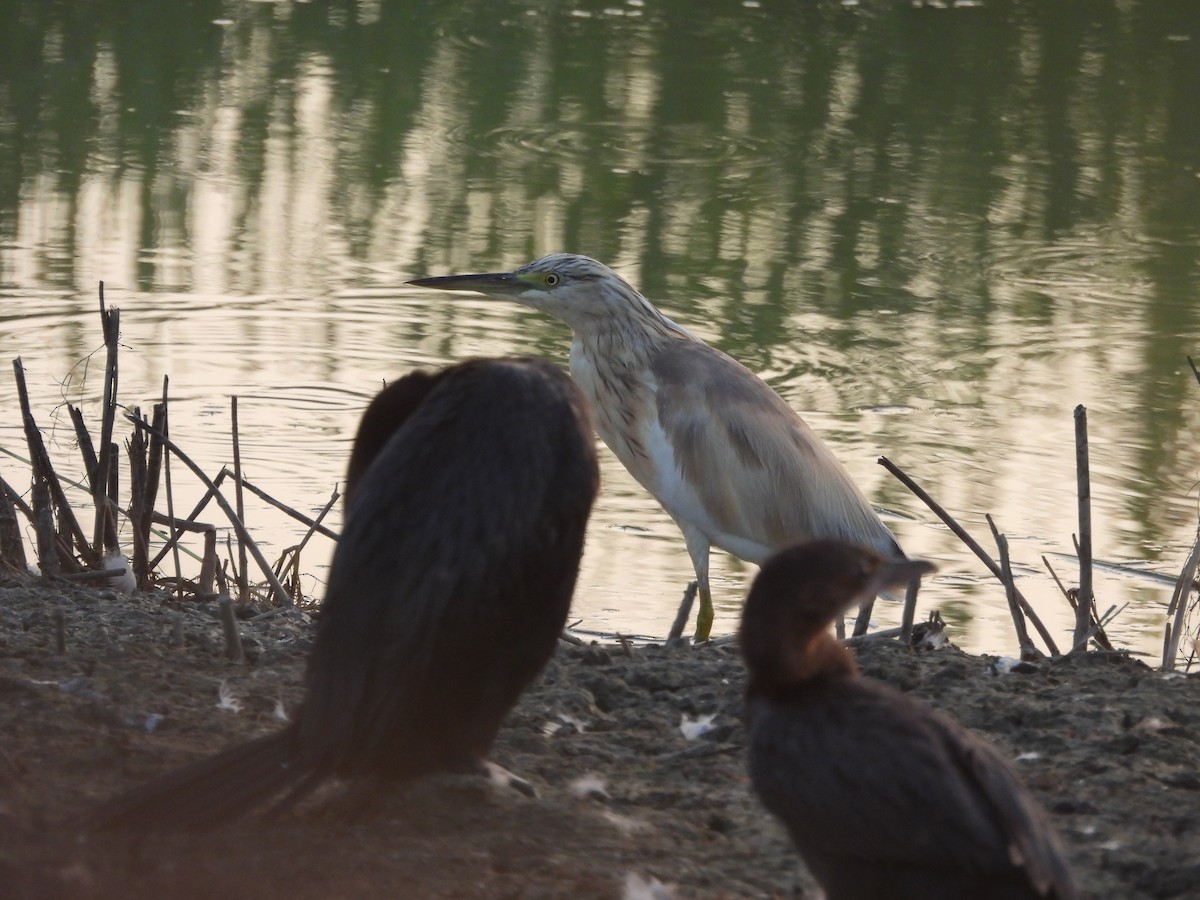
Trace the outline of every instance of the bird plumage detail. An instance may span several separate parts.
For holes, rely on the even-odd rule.
[[[1042,897],[1069,900],[1077,896],[1063,849],[1048,819],[998,749],[944,715],[879,682],[861,677],[851,653],[828,633],[831,619],[869,593],[907,582],[933,566],[918,560],[887,560],[872,551],[839,542],[821,541],[783,551],[765,563],[747,596],[739,638],[747,668],[746,708],[749,768],[753,785],[766,808],[783,822],[804,861],[830,900],[864,900],[885,897],[901,900],[1035,900]]]
[[[567,616],[599,476],[586,402],[567,374],[542,360],[474,360],[434,373],[413,373],[384,390],[370,404],[360,424],[349,468],[345,525],[334,556],[306,678],[306,695],[291,724],[277,732],[163,776],[104,805],[93,820],[98,827],[201,829],[221,824],[273,800],[285,810],[327,778],[396,781],[440,771],[478,770],[507,712],[553,653]]]
[[[681,530],[697,576],[701,600],[696,639],[709,636],[713,618],[708,572],[711,545],[758,565],[773,553],[801,541],[833,537],[869,546],[890,557],[904,554],[840,462],[798,414],[761,379],[731,357],[705,343],[661,313],[612,269],[588,257],[558,252],[506,273],[443,276],[414,280],[410,284],[453,290],[472,290],[517,301],[564,321],[574,332],[569,356],[571,374],[591,401],[597,432],[637,481],[656,497]],[[867,607],[856,631],[866,628]]]

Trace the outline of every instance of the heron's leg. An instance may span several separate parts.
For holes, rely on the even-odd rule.
[[[707,536],[690,526],[680,525],[697,577],[700,604],[697,616],[694,640],[698,642],[709,638],[715,616],[712,601],[708,576],[710,545]]]
[[[696,629],[694,635],[694,641],[701,642],[709,639],[715,616],[710,590],[707,583],[707,577],[704,577],[704,583],[698,589],[700,604],[696,622]]]

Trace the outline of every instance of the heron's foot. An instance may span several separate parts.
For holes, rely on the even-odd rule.
[[[697,616],[694,642],[708,641],[715,618],[710,591],[706,588],[702,587],[699,592],[700,596],[700,606]]]

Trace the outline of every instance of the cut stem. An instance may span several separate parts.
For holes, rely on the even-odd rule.
[[[289,607],[294,605],[292,598],[279,582],[270,565],[261,552],[233,508],[220,492],[212,480],[182,450],[163,434],[139,419],[131,419],[135,426],[158,436],[169,450],[192,471],[194,475],[204,483],[223,510],[238,536],[240,541],[244,543],[267,580],[278,603]]]
[[[1003,584],[1003,577],[1000,567],[981,546],[966,531],[958,522],[912,479],[886,457],[882,457],[877,461],[928,506],[976,555]],[[1036,629],[1052,655],[1056,656],[1060,654],[1050,634],[1023,595],[1014,587],[1015,596],[1022,610]]]
[[[1092,538],[1089,460],[1086,408],[1080,404],[1074,411],[1075,423],[1079,531],[1078,542],[1078,551],[1080,570],[1080,584],[1076,602],[1076,618],[1073,638],[1075,647],[1086,649],[1087,637],[1091,626],[1093,599]]]

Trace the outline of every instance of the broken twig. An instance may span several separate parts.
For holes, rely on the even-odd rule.
[[[269,563],[262,554],[233,508],[216,487],[212,480],[176,445],[167,437],[139,419],[131,419],[135,426],[157,435],[163,442],[165,448],[169,450],[191,470],[212,493],[238,535],[240,541],[244,543],[265,576],[277,601],[283,606],[293,606],[293,600],[276,577]]]
[[[1001,578],[1005,588],[1008,604],[1017,635],[1021,660],[1033,661],[1041,657],[1029,637],[1023,613],[1016,599],[1016,589],[1009,556],[1007,538],[999,531],[989,513],[986,518],[997,546],[1000,558]]]
[[[976,555],[1003,584],[1003,579],[1000,567],[981,546],[966,531],[958,522],[912,479],[886,457],[880,457],[878,462],[928,506],[967,547],[973,551]],[[1015,596],[1022,610],[1028,617],[1052,655],[1057,656],[1059,652],[1052,637],[1023,595],[1014,587]]]
[[[235,502],[238,519],[245,522],[244,503],[244,494],[242,486],[240,444],[238,417],[238,399],[235,394],[231,399],[231,419],[232,445],[235,485]],[[247,548],[245,542],[239,542],[238,554],[238,602],[247,602],[249,595],[247,572]]]
[[[1167,610],[1167,620],[1165,624],[1164,646],[1161,669],[1165,672],[1174,670],[1184,629],[1185,615],[1191,593],[1191,588],[1200,560],[1200,529],[1197,530],[1197,538],[1185,562],[1175,585]]]
[[[666,646],[672,647],[686,643],[682,637],[683,631],[690,619],[691,610],[698,590],[698,581],[691,581],[685,591],[675,618],[668,635]]]
[[[1080,584],[1076,602],[1076,618],[1073,639],[1077,648],[1081,643],[1085,649],[1092,618],[1093,594],[1091,501],[1086,408],[1080,404],[1074,411],[1078,494],[1078,509],[1079,523],[1078,552],[1080,568]]]
[[[1073,610],[1076,610],[1075,589],[1067,589],[1045,554],[1041,557],[1044,565],[1061,592]],[[1094,638],[1101,648],[1107,651],[1116,652],[1096,616],[1095,609],[1093,603],[1092,618],[1093,627],[1090,631],[1090,637]]]
[[[335,486],[332,498],[316,520],[281,502],[243,477],[239,477],[223,467],[221,475],[229,474],[236,478],[241,485],[258,497],[315,532],[335,541],[339,539],[338,533],[321,524],[322,519],[340,495]]]
[[[238,630],[233,605],[229,596],[223,593],[219,596],[217,601],[220,619],[222,623],[224,636],[226,656],[232,661],[240,663],[244,661],[244,650]]]
[[[115,528],[110,528],[109,521],[108,497],[110,472],[115,469],[112,439],[117,402],[118,370],[119,308],[106,309],[104,297],[104,281],[99,282],[99,308],[103,334],[107,352],[103,389],[102,426],[95,475],[90,481],[95,509],[95,521],[92,546],[101,554],[101,548],[108,548],[110,538],[115,538]]]

